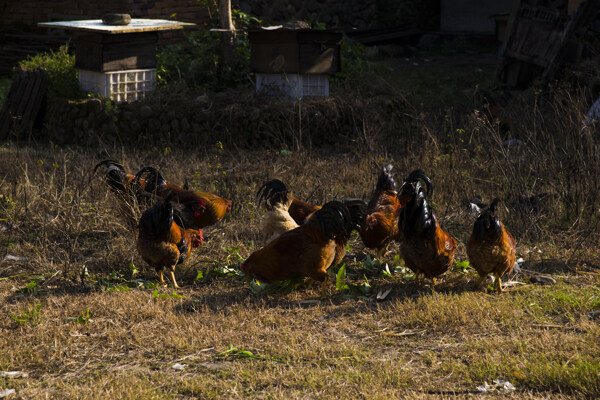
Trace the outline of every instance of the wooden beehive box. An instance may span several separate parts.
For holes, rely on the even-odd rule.
[[[257,30],[248,32],[251,46],[251,70],[258,73],[293,74],[333,74],[341,71],[341,62],[340,49],[342,34],[338,32],[324,30],[292,29],[277,29],[275,30]]]
[[[172,30],[178,30],[195,24],[169,20],[133,18],[128,25],[107,25],[101,19],[67,21],[45,22],[37,23],[42,27],[54,29],[64,29],[72,31],[76,49],[76,68],[96,72],[106,72],[155,68],[156,64],[155,50],[159,39],[159,32],[164,32]]]
[[[75,66],[79,69],[101,72],[108,72],[124,70],[155,68],[156,64],[156,46],[158,38],[157,32],[148,32],[116,34],[92,32],[75,32],[74,39],[76,51]]]

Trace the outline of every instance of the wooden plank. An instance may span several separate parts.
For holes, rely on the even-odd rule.
[[[27,128],[31,128],[34,124],[40,110],[43,98],[46,92],[47,85],[48,81],[48,77],[46,73],[42,71],[37,71],[35,78],[35,84],[32,88],[31,95],[29,100],[23,113],[23,120],[28,124]]]
[[[31,129],[39,113],[43,98],[46,92],[48,80],[46,72],[41,70],[37,71],[21,71],[14,74],[13,81],[4,105],[0,113],[0,138],[7,138],[12,133],[18,136],[23,130]]]

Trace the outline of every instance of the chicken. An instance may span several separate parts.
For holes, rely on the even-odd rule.
[[[185,189],[175,184],[167,182],[159,171],[152,167],[144,167],[135,176],[136,180],[142,181],[141,177],[146,175],[145,184],[145,190],[158,196],[164,198],[173,195],[172,199],[181,205],[176,207],[180,215],[182,224],[185,228],[200,229],[214,224],[221,220],[231,209],[233,203],[229,200],[210,193],[190,190]]]
[[[271,241],[283,233],[299,226],[289,214],[289,208],[293,201],[293,195],[287,189],[280,191],[269,191],[267,196],[264,191],[259,199],[259,205],[264,200],[267,211],[263,218],[261,229],[266,239],[266,243]],[[258,194],[262,191],[269,182],[268,182],[260,188]]]
[[[360,236],[365,246],[370,249],[376,249],[377,253],[376,257],[380,259],[385,253],[389,244],[392,240],[401,241],[401,237],[398,227],[398,220],[402,206],[402,204],[397,196],[396,185],[391,174],[392,164],[383,167],[378,179],[375,189],[367,206],[366,215],[364,221],[361,225]]]
[[[164,285],[163,268],[169,268],[174,288],[178,288],[174,273],[176,265],[183,263],[190,255],[192,248],[198,247],[204,239],[201,230],[185,229],[175,222],[176,218],[171,200],[172,196],[168,196],[162,203],[158,203],[144,212],[140,219],[138,228],[137,249],[143,260],[155,268],[160,278],[160,282]]]
[[[258,279],[265,282],[277,281],[289,279],[293,275],[297,275],[310,278],[322,282],[321,293],[324,297],[328,278],[327,269],[332,266],[337,254],[336,249],[338,245],[336,239],[343,241],[343,237],[348,237],[354,227],[349,209],[342,203],[335,200],[327,203],[313,214],[305,223],[296,228],[283,233],[264,247],[252,253],[241,265],[242,271],[248,275],[252,274]]]
[[[320,206],[311,204],[292,196],[292,201],[287,212],[298,225],[302,225],[307,219],[311,215],[316,211],[321,208]],[[287,186],[279,179],[274,179],[267,182],[258,190],[257,195],[260,195],[259,201],[273,197],[279,193],[288,192]]]
[[[347,230],[345,233],[340,235],[335,238],[336,248],[336,254],[331,266],[334,266],[341,263],[346,253],[346,246],[351,234],[354,229],[360,232],[362,221],[363,223],[365,217],[367,204],[361,199],[345,199],[341,202],[348,208],[350,215],[352,226],[353,229]]]
[[[135,179],[135,175],[128,173],[120,163],[112,160],[105,160],[95,165],[93,172],[95,173],[99,167],[104,166],[106,167],[105,174],[106,181],[111,189],[117,194],[124,195],[126,200],[132,199],[134,196],[138,197],[144,193],[146,184],[145,180]]]
[[[321,206],[314,206],[295,198],[287,188],[284,183],[279,180],[275,179],[265,183],[256,194],[259,195],[259,203],[264,200],[267,210],[263,219],[262,230],[269,242],[282,233],[300,226],[291,216],[289,210],[292,204],[296,203],[296,210],[304,210],[304,214],[296,212],[297,219],[302,223],[313,213],[321,208]],[[352,222],[358,230],[360,225],[364,219],[366,204],[362,199],[344,199],[342,202],[347,206],[350,212]],[[345,254],[345,243],[342,250],[339,251],[338,262],[342,259]],[[340,237],[336,240],[346,243],[350,237],[347,237],[343,241]]]
[[[489,207],[477,219],[474,225],[472,234],[467,243],[467,254],[472,267],[477,271],[480,277],[478,284],[479,287],[484,278],[489,274],[494,274],[496,278],[495,284],[498,292],[502,292],[501,278],[512,271],[516,258],[516,242],[513,236],[505,227],[495,214],[500,199],[495,198]]]
[[[483,203],[480,195],[476,195],[471,199],[463,199],[462,204],[466,210],[469,215],[475,218],[479,217],[483,209],[487,207],[487,205]]]
[[[452,264],[457,244],[456,240],[446,232],[442,230],[435,216],[427,202],[426,197],[433,195],[433,188],[429,180],[420,169],[412,172],[402,185],[398,195],[399,199],[409,199],[407,203],[402,209],[399,219],[399,229],[403,236],[403,240],[400,245],[400,251],[406,265],[418,276],[422,274],[431,279],[435,286],[435,278],[448,270]],[[422,179],[427,186],[427,194],[421,183]]]

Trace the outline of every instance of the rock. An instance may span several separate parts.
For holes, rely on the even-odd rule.
[[[119,26],[128,25],[131,21],[131,17],[129,14],[107,13],[102,16],[102,20],[103,24],[108,25],[115,25]]]
[[[530,282],[536,284],[555,284],[556,282],[556,280],[550,277],[539,275],[538,275],[530,278]]]
[[[141,107],[139,111],[140,112],[140,116],[144,118],[149,118],[154,115],[154,110],[149,106],[147,105],[145,105]]]
[[[100,99],[96,98],[93,98],[88,100],[88,106],[90,111],[95,112],[99,112],[102,110],[103,106],[102,102]]]
[[[131,121],[131,132],[129,132],[130,134],[139,132],[141,129],[141,125],[138,119],[135,119]]]

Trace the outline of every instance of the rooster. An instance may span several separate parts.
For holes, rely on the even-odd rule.
[[[144,212],[140,219],[138,228],[137,249],[143,260],[155,268],[159,276],[161,284],[165,284],[163,276],[163,268],[169,268],[174,288],[178,288],[174,273],[176,265],[183,263],[190,255],[192,248],[198,247],[204,239],[201,230],[185,229],[179,224],[171,201],[172,194],[161,202],[156,204]]]
[[[311,204],[292,196],[292,200],[288,210],[288,212],[291,217],[298,225],[302,225],[307,219],[311,215],[316,211],[322,207],[320,206]],[[289,192],[287,187],[280,179],[274,179],[267,182],[257,191],[257,196],[260,194],[259,201],[266,200],[281,193]]]
[[[306,277],[322,282],[321,293],[324,297],[328,278],[327,269],[332,266],[338,254],[337,246],[347,238],[354,227],[349,209],[342,202],[330,201],[318,210],[303,224],[296,228],[283,233],[264,247],[252,253],[241,265],[242,271],[248,275],[252,274],[258,279],[265,282],[285,280],[294,275]]]
[[[477,286],[480,286],[484,278],[489,274],[494,274],[496,278],[495,284],[498,292],[502,292],[501,277],[511,272],[514,266],[516,257],[516,242],[513,236],[505,227],[495,214],[500,199],[495,198],[489,207],[477,219],[474,225],[472,234],[467,243],[467,254],[471,264],[479,274],[480,278]]]
[[[200,229],[214,224],[221,220],[231,209],[233,203],[229,200],[210,193],[188,190],[178,185],[167,182],[161,173],[153,167],[144,167],[136,175],[134,179],[141,182],[145,181],[145,190],[158,196],[164,198],[173,195],[173,199],[177,201],[180,205],[178,209],[182,222],[186,228]],[[143,180],[142,176],[147,176]]]
[[[284,183],[277,179],[275,179],[265,183],[257,192],[257,196],[260,195],[259,199],[259,203],[264,200],[267,211],[263,219],[262,230],[269,242],[282,233],[295,228],[300,224],[305,222],[308,217],[321,208],[321,206],[315,206],[298,199],[288,190]],[[358,230],[360,225],[364,219],[366,204],[362,199],[344,199],[342,202],[347,206],[350,211],[352,222]],[[294,203],[296,206],[296,218],[298,222],[290,215],[290,208]],[[344,245],[344,251],[339,258],[341,262],[346,250]],[[346,237],[345,242],[350,239]]]
[[[383,167],[378,179],[375,189],[367,206],[365,221],[361,225],[360,235],[364,245],[368,248],[377,250],[376,257],[380,259],[386,251],[389,244],[392,240],[401,241],[401,235],[398,228],[398,220],[402,205],[397,195],[395,182],[391,174],[392,164]]]
[[[135,175],[128,173],[120,163],[112,160],[105,160],[95,165],[93,172],[95,173],[101,166],[105,166],[105,178],[109,186],[115,193],[126,196],[131,196],[130,198],[143,196],[146,184],[145,180],[141,179],[135,179]]]
[[[422,171],[416,169],[405,180],[398,195],[401,200],[408,199],[407,203],[402,209],[399,219],[399,230],[404,235],[400,247],[400,252],[407,266],[418,276],[422,274],[431,279],[435,286],[435,278],[448,270],[452,264],[457,244],[456,240],[446,232],[442,230],[435,216],[427,202],[426,197],[433,194],[432,184]],[[427,193],[422,185],[421,180],[425,182],[427,189]]]

